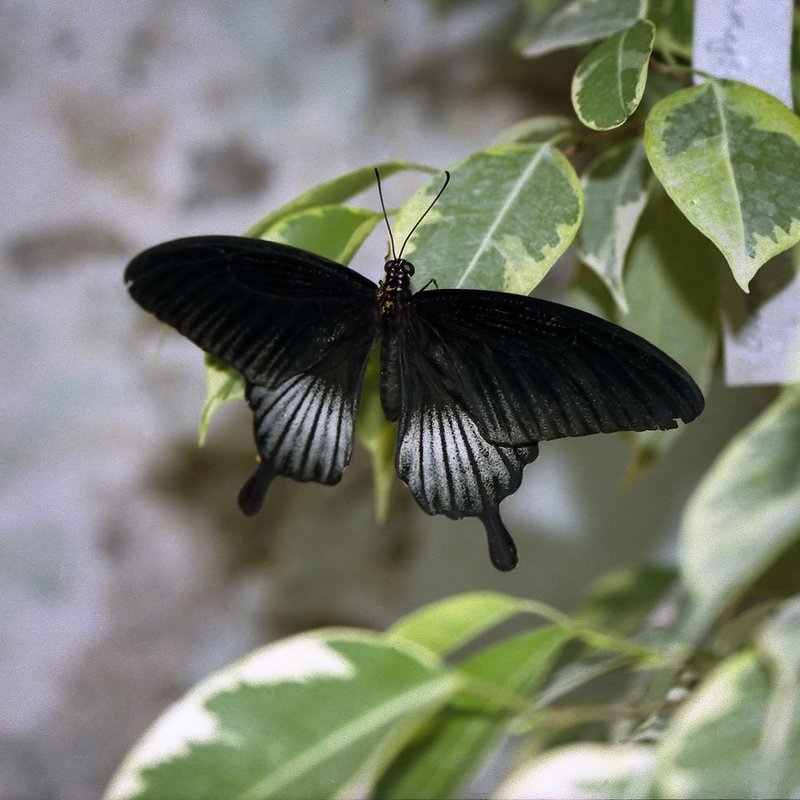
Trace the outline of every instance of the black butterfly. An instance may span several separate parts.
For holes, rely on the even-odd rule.
[[[284,244],[234,236],[199,236],[160,244],[136,256],[124,272],[130,293],[142,307],[239,372],[244,377],[260,464],[238,495],[243,513],[256,514],[275,475],[328,484],[337,484],[351,456],[357,402],[368,356],[377,338],[381,340],[380,399],[387,419],[398,422],[396,470],[424,511],[454,518],[479,517],[486,527],[491,561],[500,570],[511,570],[517,563],[516,548],[499,515],[499,503],[519,487],[524,466],[537,457],[539,441],[602,432],[666,429],[694,419],[705,405],[701,391],[682,367],[649,342],[601,318],[558,304],[520,295],[476,290],[425,289],[411,294],[412,263],[393,253],[379,285],[332,260]]]

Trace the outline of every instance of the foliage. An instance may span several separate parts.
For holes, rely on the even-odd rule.
[[[728,444],[697,488],[682,517],[678,570],[627,566],[597,582],[573,616],[532,601],[486,592],[443,599],[402,619],[384,633],[338,628],[306,633],[269,645],[203,681],[159,719],[122,764],[106,798],[248,798],[332,796],[455,797],[488,762],[504,776],[497,797],[760,797],[800,795],[800,467],[800,388],[786,385],[762,414]],[[691,85],[691,3],[630,0],[530,0],[514,45],[522,57],[537,57],[557,49],[583,47],[571,87],[576,121],[553,116],[521,121],[490,145],[451,167],[452,185],[412,238],[405,253],[416,260],[418,288],[434,277],[441,287],[475,287],[526,293],[535,287],[573,240],[581,261],[570,300],[638,331],[682,362],[704,389],[710,384],[718,352],[717,260],[724,259],[741,291],[766,261],[800,240],[800,120],[780,103],[751,85],[711,78]],[[378,211],[346,206],[345,202],[372,184],[372,168],[364,168],[311,190],[251,228],[248,234],[291,243],[346,263],[382,217]],[[359,432],[375,455],[380,503],[384,509],[391,472],[391,437],[370,405],[375,391],[366,388]],[[442,184],[437,172],[395,215],[395,241],[401,241]],[[238,377],[213,364],[203,432],[215,407],[237,394]],[[611,673],[621,678],[606,703],[587,705],[579,691]],[[651,434],[635,438],[638,468],[662,453],[665,438]],[[425,167],[392,161],[379,166],[382,174]],[[514,617],[518,632],[487,635]]]

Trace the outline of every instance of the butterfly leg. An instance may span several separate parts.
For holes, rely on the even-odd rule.
[[[256,514],[261,508],[267,491],[275,474],[265,460],[261,460],[253,474],[242,487],[238,496],[238,503],[241,511],[246,515],[251,516]]]
[[[494,566],[500,571],[510,571],[518,564],[518,556],[514,541],[501,519],[498,506],[491,506],[486,512],[479,517],[485,526],[488,542],[490,558]]]

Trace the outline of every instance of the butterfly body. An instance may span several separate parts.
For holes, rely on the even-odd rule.
[[[492,563],[502,571],[517,564],[516,548],[500,517],[498,504],[520,486],[523,468],[537,457],[539,441],[602,432],[674,428],[678,419],[688,422],[703,410],[703,395],[686,372],[663,352],[627,330],[575,309],[530,297],[478,290],[429,289],[411,292],[412,263],[399,257],[386,261],[384,278],[378,285],[338,263],[287,245],[242,237],[205,236],[167,242],[143,252],[129,264],[125,277],[131,294],[138,303],[243,375],[260,463],[239,494],[239,505],[246,514],[256,513],[274,476],[336,484],[350,459],[357,404],[367,360],[375,343],[381,341],[380,400],[387,419],[397,422],[396,470],[424,511],[457,519],[475,515],[485,524]]]
[[[393,422],[397,420],[400,412],[401,395],[400,356],[401,339],[409,326],[409,308],[412,296],[410,281],[414,273],[413,264],[405,259],[388,259],[384,267],[385,278],[378,284],[376,299],[380,316],[381,345],[380,392],[381,405],[387,419]]]

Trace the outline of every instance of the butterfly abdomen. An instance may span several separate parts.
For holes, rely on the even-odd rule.
[[[381,404],[385,415],[389,421],[395,421],[399,418],[401,400],[400,349],[400,337],[404,328],[407,324],[407,311],[411,298],[410,279],[414,272],[413,264],[404,259],[389,259],[385,265],[385,279],[379,283],[376,298],[380,316],[381,336],[381,353],[380,394]]]

